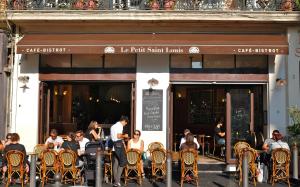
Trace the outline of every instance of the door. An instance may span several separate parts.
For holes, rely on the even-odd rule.
[[[50,105],[50,90],[47,83],[43,82],[41,82],[39,88],[40,86],[39,103],[39,118],[38,137],[38,143],[44,143],[49,134],[49,123]]]
[[[135,83],[136,82],[132,83],[131,84],[131,105],[130,120],[131,126],[130,130],[131,128],[130,133],[132,133],[128,136],[132,137],[130,136],[133,135],[134,131],[136,127],[135,124],[136,126],[135,119],[136,119],[135,116],[135,110],[136,98]]]
[[[241,89],[231,89],[227,92],[226,97],[226,102],[227,100],[226,107],[226,158],[228,163],[234,163],[235,161],[233,150],[234,144],[239,141],[248,141],[247,137],[251,137],[251,132],[253,132],[254,126],[254,95],[250,89],[243,88]]]

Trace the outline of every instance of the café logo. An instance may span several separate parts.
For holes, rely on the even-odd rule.
[[[189,49],[189,53],[192,54],[196,54],[200,53],[200,49],[197,47],[190,47]]]
[[[113,47],[105,47],[104,52],[105,53],[110,53],[108,54],[115,53],[115,48]]]

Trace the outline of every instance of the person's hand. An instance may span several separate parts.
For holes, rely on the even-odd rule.
[[[124,138],[128,138],[128,134],[124,134],[123,136]]]

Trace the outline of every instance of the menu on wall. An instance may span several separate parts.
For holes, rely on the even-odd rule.
[[[145,131],[162,131],[162,112],[163,94],[163,90],[161,90],[143,89],[142,112],[142,130]]]

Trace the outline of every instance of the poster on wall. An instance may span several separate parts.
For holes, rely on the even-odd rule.
[[[142,130],[145,131],[162,131],[162,112],[163,94],[163,90],[144,89],[143,91],[142,110]]]

